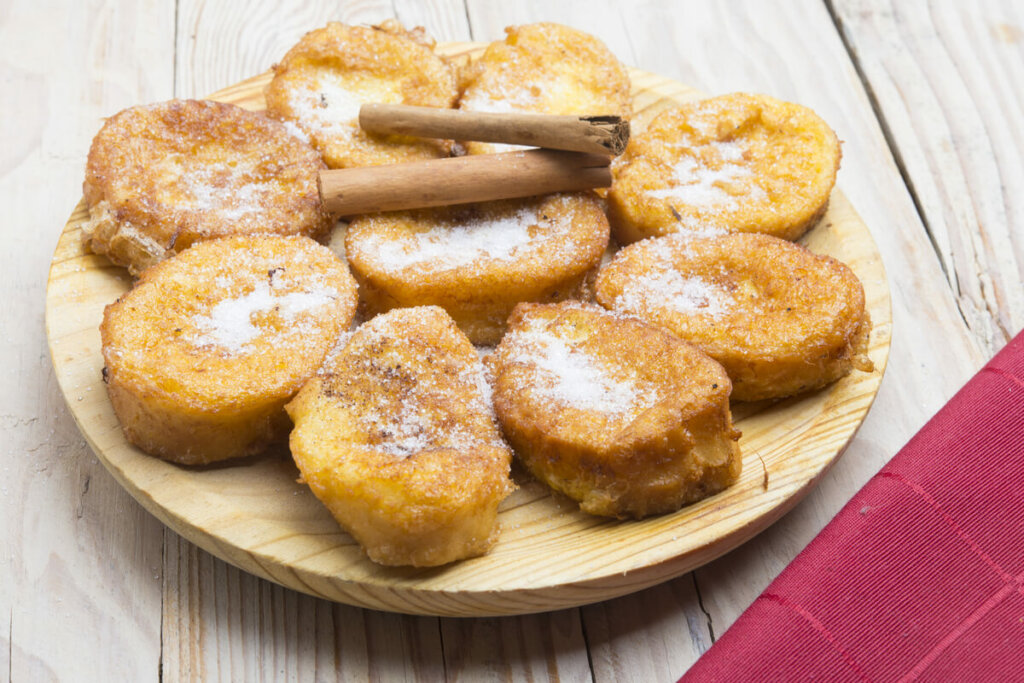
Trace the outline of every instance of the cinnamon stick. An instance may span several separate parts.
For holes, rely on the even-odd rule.
[[[358,121],[362,128],[370,132],[450,139],[505,143],[617,156],[624,150],[629,138],[629,123],[618,116],[590,116],[479,112],[402,105],[380,104],[362,104]]]
[[[326,211],[341,216],[486,201],[611,186],[609,156],[545,149],[537,149],[497,154],[485,154],[379,166],[320,171],[318,182],[321,198]]]

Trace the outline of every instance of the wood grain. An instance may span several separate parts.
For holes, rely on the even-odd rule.
[[[158,677],[160,650],[161,526],[108,475],[79,433],[53,374],[40,307],[56,235],[44,226],[66,218],[67,209],[47,200],[47,194],[78,196],[81,191],[83,158],[104,114],[132,103],[171,95],[172,38],[163,28],[173,23],[174,1],[114,5],[87,0],[61,6],[59,15],[41,2],[5,1],[0,8],[0,83],[4,88],[5,113],[0,118],[0,196],[5,207],[0,258],[0,352],[2,380],[0,391],[0,463],[0,680],[150,680]],[[81,65],[89,64],[90,76],[84,76]]]
[[[1024,10],[1022,3],[975,2],[965,3],[893,2],[889,0],[835,1],[834,8],[860,69],[871,82],[874,99],[891,140],[898,146],[900,162],[964,318],[990,357],[1024,326],[1024,159],[1019,151],[1024,145]]]
[[[163,673],[166,680],[272,680],[280,677],[295,680],[322,680],[328,676],[346,681],[441,680],[445,669],[436,619],[404,617],[324,601],[257,578],[213,557],[182,538],[172,534],[165,557],[165,584],[169,589],[165,595]],[[178,586],[186,586],[189,590],[179,593]]]
[[[142,454],[125,442],[98,378],[98,321],[104,305],[117,297],[127,284],[123,274],[102,259],[82,252],[78,227],[84,213],[81,204],[69,222],[55,254],[48,295],[47,317],[53,342],[80,351],[72,358],[54,359],[59,379],[68,396],[72,385],[91,385],[96,391],[70,404],[86,437],[116,478],[159,519],[193,542],[249,572],[310,594],[346,603],[398,612],[460,616],[538,612],[603,600],[667,580],[704,563],[754,535],[791,508],[833,462],[860,424],[879,386],[889,346],[889,302],[884,273],[870,233],[838,192],[824,220],[805,240],[813,251],[832,254],[849,264],[862,279],[875,328],[870,353],[879,371],[853,374],[823,391],[765,406],[747,407],[737,423],[743,431],[744,473],[735,487],[677,513],[634,523],[589,517],[534,482],[526,483],[502,505],[503,536],[489,555],[438,570],[386,569],[370,563],[304,487],[295,484],[296,470],[287,458],[263,458],[219,468],[185,470]],[[697,93],[654,75],[636,73],[638,110],[662,108],[672,101],[696,97]],[[267,74],[216,94],[216,98],[257,107]],[[442,49],[456,56],[473,47],[455,44]]]

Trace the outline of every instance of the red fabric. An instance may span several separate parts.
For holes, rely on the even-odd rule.
[[[980,371],[839,513],[680,681],[688,683],[703,681],[1024,681],[1024,337],[1022,333]]]

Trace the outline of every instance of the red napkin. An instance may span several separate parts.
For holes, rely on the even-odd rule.
[[[1024,681],[1024,334],[1020,334],[943,407],[922,430],[859,492],[680,680],[689,683],[700,681]]]

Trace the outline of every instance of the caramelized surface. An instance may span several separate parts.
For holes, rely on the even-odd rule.
[[[147,452],[183,464],[201,464],[257,452],[282,435],[288,424],[282,407],[316,371],[340,332],[350,325],[356,305],[355,283],[344,264],[326,248],[304,237],[258,237],[237,237],[204,242],[145,271],[134,289],[106,308],[101,331],[106,378],[111,399],[128,439]]]
[[[801,236],[824,213],[840,162],[840,146],[834,132],[811,109],[760,95],[735,93],[674,107],[659,114],[645,131],[633,136],[624,154],[613,165],[614,180],[609,196],[609,214],[617,240],[627,244],[644,238],[684,231],[702,233],[761,232],[792,240]]]
[[[176,100],[129,108],[108,119],[91,144],[83,190],[90,210],[90,221],[83,225],[83,234],[89,248],[136,272],[201,240],[245,234],[301,234],[322,239],[332,223],[322,208],[317,188],[317,172],[324,166],[315,150],[292,135],[280,123],[229,104],[191,100]]]
[[[629,118],[632,108],[630,81],[627,70],[599,39],[578,30],[551,22],[507,27],[505,41],[491,43],[482,55],[462,73],[463,89],[458,108],[471,111],[508,112],[518,111],[557,114],[617,115]],[[468,141],[465,146],[470,154],[505,151],[512,146]]]
[[[800,245],[766,235],[736,234],[696,240],[682,234],[642,241],[624,249],[597,275],[596,298],[605,307],[631,314],[658,325],[695,344],[721,363],[734,383],[733,399],[750,400],[785,396],[820,387],[842,377],[855,367],[870,369],[866,354],[869,326],[861,283],[847,266],[827,256],[817,256]]]
[[[287,408],[295,424],[290,441],[292,453],[306,483],[340,523],[363,546],[371,560],[388,565],[433,566],[485,553],[497,538],[497,506],[512,489],[509,473],[511,454],[499,435],[490,400],[490,394],[476,350],[442,310],[433,306],[395,310],[363,324],[332,357],[323,376],[311,380]]]
[[[363,103],[375,102],[448,108],[454,105],[457,94],[454,72],[444,60],[433,52],[432,43],[425,41],[423,34],[406,32],[394,22],[375,27],[353,26],[332,22],[325,27],[307,33],[274,68],[274,76],[265,93],[268,113],[276,118],[291,122],[305,133],[331,168],[378,165],[447,156],[451,147],[447,141],[393,135],[383,136],[366,133],[358,125],[359,106]]]
[[[474,343],[497,344],[512,308],[520,301],[558,301],[572,296],[586,274],[597,265],[609,240],[609,227],[597,198],[588,193],[583,193],[374,215],[357,218],[349,225],[345,250],[361,287],[361,294],[370,313],[417,305],[441,305]]]
[[[538,479],[578,501],[583,511],[598,515],[639,517],[672,511],[725,488],[738,478],[741,464],[729,408],[730,382],[721,367],[695,347],[638,320],[573,302],[549,305],[519,304],[512,315],[509,332],[488,360],[495,374],[495,408],[504,432],[520,460]]]

